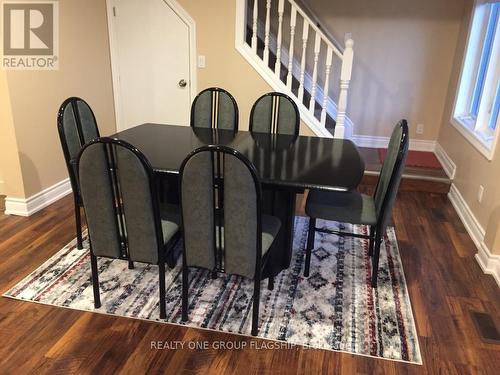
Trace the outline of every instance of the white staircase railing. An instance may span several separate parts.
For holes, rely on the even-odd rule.
[[[350,135],[352,125],[346,114],[349,85],[351,78],[353,58],[353,40],[347,39],[344,50],[338,49],[298,5],[294,0],[237,0],[235,47],[271,86],[277,91],[285,92],[295,100],[301,113],[302,120],[319,136],[332,137],[332,129],[327,128],[328,122],[327,117],[335,120],[334,138],[343,138]],[[335,67],[339,73],[332,74]],[[271,64],[271,54],[275,62]],[[264,20],[259,18],[259,14],[263,16]]]

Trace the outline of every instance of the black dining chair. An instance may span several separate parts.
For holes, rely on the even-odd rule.
[[[369,254],[372,258],[372,276],[371,281],[372,287],[377,288],[377,280],[380,246],[390,220],[392,209],[397,193],[404,167],[409,145],[409,135],[407,121],[402,119],[396,126],[393,131],[388,148],[388,152],[383,164],[375,191],[374,196],[365,195],[356,191],[342,192],[311,190],[307,198],[305,210],[310,219],[307,243],[304,276],[309,277],[312,250],[314,246],[315,231],[330,234],[335,234],[341,236],[350,236],[369,240]],[[315,227],[317,219],[368,225],[370,225],[369,236]]]
[[[127,142],[109,138],[98,138],[83,147],[77,159],[77,172],[82,200],[87,222],[90,249],[92,278],[95,308],[101,307],[97,261],[97,257],[120,259],[129,261],[129,268],[133,268],[133,261],[159,265],[159,276],[160,319],[166,318],[165,293],[165,261],[170,267],[174,267],[173,248],[180,237],[178,223],[175,219],[175,212],[161,212],[158,200],[157,183],[150,163],[140,151]]]
[[[300,117],[298,108],[295,102],[288,96],[282,93],[276,92],[270,92],[260,97],[254,104],[251,110],[250,117],[250,131],[258,133],[284,134],[298,136],[300,124]]]
[[[58,112],[57,121],[58,131],[61,144],[73,193],[76,225],[77,248],[82,250],[82,237],[81,214],[80,210],[82,203],[79,191],[76,175],[76,159],[81,149],[85,144],[94,139],[99,137],[99,132],[96,120],[92,110],[88,104],[82,99],[77,97],[70,97],[63,102]]]
[[[215,87],[211,87],[200,92],[195,98],[192,104],[191,109],[190,126],[197,128],[207,128],[229,130],[238,131],[238,126],[239,112],[237,104],[233,96],[227,91],[221,88]]]
[[[182,321],[188,321],[188,274],[191,267],[206,269],[212,271],[212,277],[216,277],[218,272],[242,276],[254,280],[253,307],[251,334],[255,336],[258,331],[260,287],[262,271],[273,248],[274,241],[282,225],[278,218],[262,214],[261,209],[261,184],[253,164],[239,152],[226,146],[210,145],[199,148],[190,154],[182,164],[180,172],[182,226],[184,239],[182,278]],[[274,278],[269,277],[268,289],[272,289],[274,285]],[[218,175],[223,176],[222,182],[223,188],[215,180]],[[222,162],[218,164],[213,162],[219,157]]]

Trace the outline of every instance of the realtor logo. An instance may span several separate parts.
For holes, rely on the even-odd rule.
[[[3,1],[2,6],[2,26],[3,36],[2,65],[3,69],[24,70],[51,70],[58,69],[58,1],[27,2],[17,1]]]

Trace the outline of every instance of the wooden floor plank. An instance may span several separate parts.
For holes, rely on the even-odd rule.
[[[500,346],[481,342],[469,314],[470,309],[485,312],[499,319],[500,313],[500,291],[492,277],[482,273],[474,257],[477,250],[445,195],[433,193],[402,191],[398,196],[393,217],[417,327],[424,365],[420,366],[341,353],[296,347],[270,350],[257,350],[249,344],[268,342],[228,334],[89,313],[0,298],[0,373],[95,374],[139,374],[143,373],[194,374],[234,373],[239,374],[455,374],[497,374],[500,367]],[[74,238],[73,208],[71,198],[67,197],[29,218],[11,217],[0,214],[0,292],[4,292]],[[208,349],[154,349],[151,343],[161,342],[208,343]],[[219,342],[245,343],[246,347],[230,350],[218,349]],[[303,215],[303,198],[298,197],[298,213]],[[365,192],[373,191],[373,186],[363,186]]]

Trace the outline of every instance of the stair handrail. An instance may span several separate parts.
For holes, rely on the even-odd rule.
[[[290,3],[303,18],[315,32],[320,34],[324,42],[336,53],[339,58],[343,59],[343,52],[342,48],[338,48],[325,34],[321,28],[317,26],[316,22],[299,6],[295,0],[285,0]],[[331,39],[335,40],[334,38]]]
[[[328,29],[324,27],[322,23],[317,15],[306,1],[300,0],[294,0],[296,4],[304,10],[308,15],[308,16],[314,23],[336,47],[343,54],[344,49],[338,41]]]

